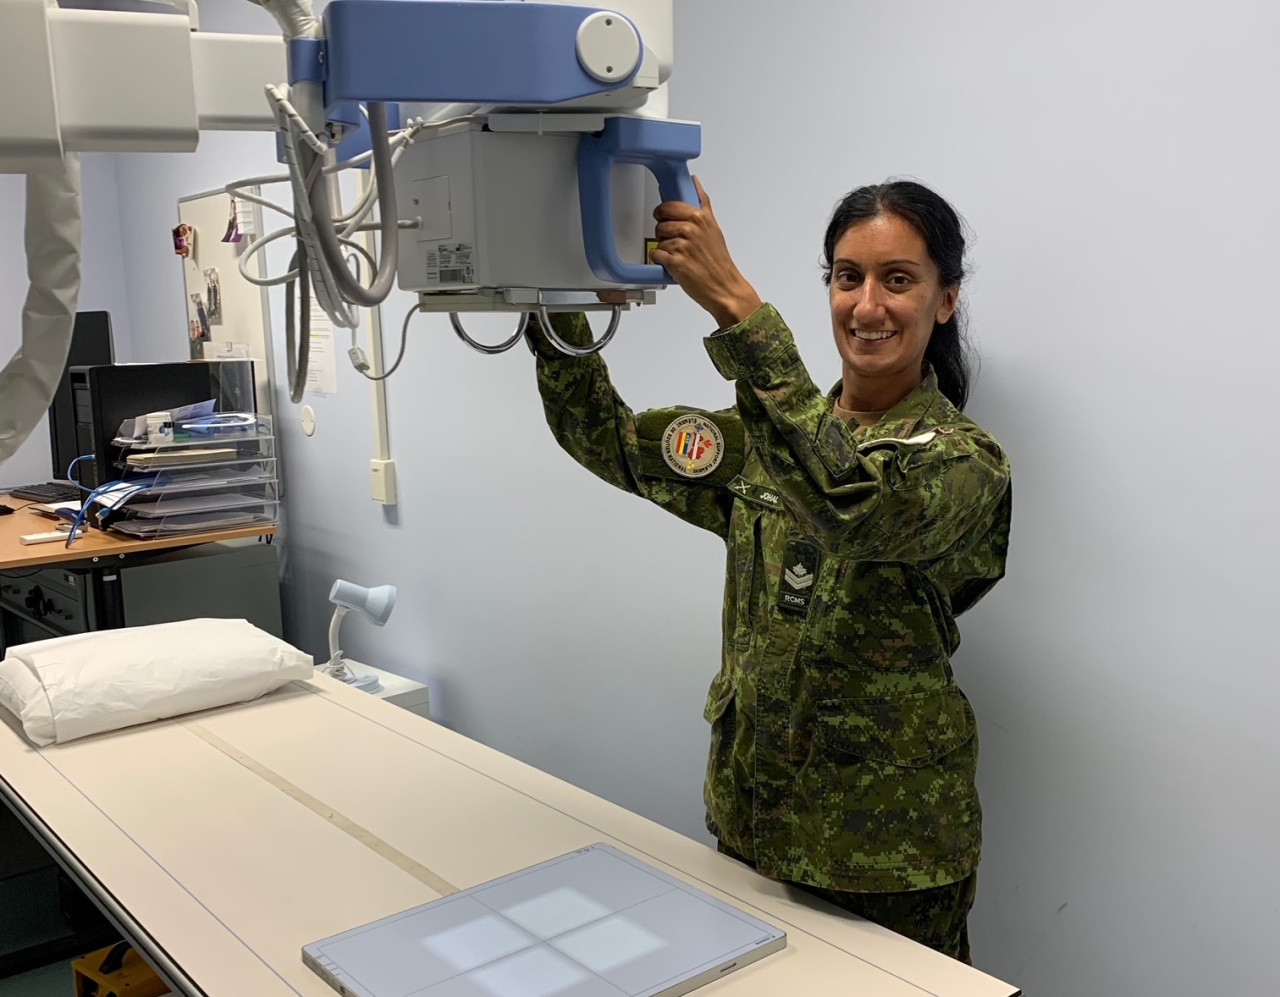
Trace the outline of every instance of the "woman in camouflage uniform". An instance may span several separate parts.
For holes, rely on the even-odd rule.
[[[633,414],[614,392],[601,357],[568,358],[537,332],[531,335],[547,418],[561,446],[594,474],[726,539],[728,553],[721,665],[705,704],[712,737],[705,790],[708,826],[724,850],[771,877],[800,884],[837,905],[968,962],[967,915],[973,901],[980,848],[980,808],[975,785],[977,742],[973,711],[954,679],[949,659],[960,642],[955,620],[1003,577],[1010,521],[1010,469],[998,442],[961,413],[969,382],[957,312],[965,246],[959,218],[945,201],[920,184],[897,182],[855,190],[838,205],[825,234],[825,276],[842,377],[825,395],[810,379],[781,316],[761,300],[733,263],[704,191],[700,208],[674,202],[659,206],[655,257],[719,326],[705,341],[712,363],[736,385],[736,406],[719,412],[680,408]],[[581,345],[591,336],[582,315],[563,315],[552,320],[560,337]]]

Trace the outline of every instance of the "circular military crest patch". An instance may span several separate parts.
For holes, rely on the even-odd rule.
[[[661,443],[663,457],[669,466],[683,477],[699,478],[710,474],[719,466],[724,454],[724,438],[718,427],[705,416],[698,414],[688,414],[673,421],[664,432]]]

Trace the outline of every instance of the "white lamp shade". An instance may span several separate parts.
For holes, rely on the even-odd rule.
[[[340,579],[334,582],[329,599],[333,604],[362,612],[378,627],[386,623],[395,606],[397,591],[394,585],[385,585],[368,588]]]

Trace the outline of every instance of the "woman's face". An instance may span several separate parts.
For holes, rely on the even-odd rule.
[[[937,267],[930,257],[924,240],[911,225],[894,214],[884,213],[850,226],[836,241],[829,289],[833,331],[847,374],[858,378],[901,381],[908,391],[920,381],[923,357],[935,323],[948,321],[955,309],[960,285],[942,288]]]

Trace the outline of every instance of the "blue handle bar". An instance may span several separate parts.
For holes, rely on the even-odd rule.
[[[591,271],[601,280],[630,285],[663,285],[675,282],[663,267],[653,264],[629,264],[622,261],[617,252],[612,210],[611,169],[616,162],[644,165],[657,179],[662,200],[679,200],[695,206],[701,204],[688,167],[688,160],[701,155],[701,129],[697,124],[631,117],[610,117],[599,134],[581,136],[578,152],[578,179],[585,251]]]

